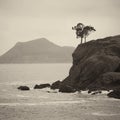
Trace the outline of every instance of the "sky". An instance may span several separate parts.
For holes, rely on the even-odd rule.
[[[0,0],[0,55],[4,54],[5,52],[11,48],[18,42],[23,42],[36,39],[39,38],[46,38],[51,41],[61,46],[72,46],[76,47],[80,42],[80,39],[76,39],[75,31],[71,30],[72,26],[75,26],[78,22],[82,23],[85,25],[92,25],[96,30],[96,32],[90,34],[87,39],[88,41],[99,38],[116,35],[120,34],[120,0]]]

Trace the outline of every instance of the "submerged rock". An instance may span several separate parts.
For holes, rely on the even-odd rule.
[[[54,82],[51,86],[51,89],[59,89],[61,82],[62,81],[57,80],[59,81]]]
[[[99,90],[97,91],[95,91],[90,94],[92,95],[101,94],[103,92]]]
[[[44,84],[36,85],[35,84],[34,89],[41,89],[45,88],[50,87],[50,84],[46,83],[48,84]]]
[[[20,86],[16,89],[23,90],[29,90],[31,89],[27,86]]]
[[[111,92],[108,94],[106,95],[109,97],[120,99],[120,89],[116,90],[115,90]]]
[[[101,39],[90,41],[86,43],[78,45],[78,46],[72,55],[73,57],[73,64],[70,70],[69,75],[69,76],[62,81],[60,86],[60,90],[58,91],[67,91],[67,89],[71,91],[74,89],[72,88],[79,90],[83,90],[87,89],[93,91],[101,89],[109,89],[109,87],[111,89],[117,86],[117,87],[120,86],[120,83],[118,86],[117,83],[119,83],[120,76],[116,73],[117,72],[120,72],[120,35],[117,36],[104,38],[105,39]],[[110,74],[115,77],[113,79],[112,81],[110,77],[109,79]],[[109,84],[113,84],[114,83],[113,87],[112,85],[111,88]],[[109,72],[114,72],[113,74]],[[101,77],[102,75],[103,77],[103,78]],[[107,77],[107,78],[105,77],[106,75]],[[63,87],[61,86],[65,86],[65,87]],[[70,86],[68,87],[66,87],[66,86]]]

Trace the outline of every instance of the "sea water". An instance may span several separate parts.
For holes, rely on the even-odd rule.
[[[49,100],[53,97],[48,98],[49,96],[48,91],[50,91],[50,89],[46,89],[36,90],[33,89],[36,84],[52,83],[58,80],[62,80],[66,78],[68,75],[71,64],[0,64],[0,100],[1,104],[8,104],[12,102],[12,105],[16,104],[17,106],[16,102],[20,103],[23,102],[23,103],[27,101],[23,101],[27,99],[29,100],[26,102],[32,102],[33,99],[33,102],[37,101],[51,101]],[[30,87],[30,91],[21,91],[16,88],[23,85],[27,85],[26,86]],[[54,99],[56,99],[55,97]]]
[[[114,120],[112,119],[119,120],[120,118],[120,100],[109,98],[105,95],[98,95],[94,96],[86,94],[78,93],[60,93],[56,91],[58,90],[53,91],[48,88],[42,89],[33,89],[33,87],[37,84],[48,83],[52,83],[58,80],[62,80],[68,76],[69,72],[69,70],[72,64],[68,64],[64,63],[66,64],[0,64],[0,120],[92,120]],[[17,89],[17,87],[22,85],[26,85],[31,88],[30,89],[29,91],[21,91]]]

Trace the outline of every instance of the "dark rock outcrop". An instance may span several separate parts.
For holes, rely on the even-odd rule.
[[[112,90],[110,89],[115,90],[119,88],[120,88],[120,72],[108,72],[106,73],[105,73],[98,78],[100,79],[97,79],[97,84],[103,89],[108,90]]]
[[[34,89],[41,89],[45,88],[50,87],[50,84],[46,83],[48,84],[44,84],[36,85],[35,84]]]
[[[68,85],[62,85],[64,86],[61,85],[59,89],[59,92],[67,93],[71,93],[76,92],[76,89]]]
[[[114,85],[110,87],[110,90],[111,89],[117,85],[115,84],[119,84],[117,87],[120,86],[119,82],[119,74],[118,74],[120,71],[120,35],[117,36],[109,37],[102,39],[95,40],[82,44],[78,45],[78,46],[72,55],[73,57],[73,65],[70,70],[69,75],[66,79],[64,79],[61,83],[60,91],[63,91],[63,88],[67,86],[68,86],[77,90],[85,90],[87,89],[92,91],[102,89],[109,88],[110,85],[114,83]],[[110,75],[114,76],[113,77],[112,81],[110,77]],[[111,74],[111,72],[115,72],[113,73]]]
[[[116,90],[115,90],[111,92],[108,94],[106,95],[109,97],[120,99],[120,89]]]
[[[20,86],[16,89],[27,91],[25,90],[29,90],[31,89],[27,86]]]
[[[51,89],[59,89],[60,87],[61,81],[57,80],[59,81],[57,81],[53,83],[52,82]]]
[[[94,91],[94,92],[90,94],[92,95],[101,94],[103,92],[99,90],[98,91]]]

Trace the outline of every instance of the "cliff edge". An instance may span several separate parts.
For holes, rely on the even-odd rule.
[[[93,40],[89,42],[82,44],[78,45],[78,46],[72,55],[73,57],[73,64],[69,72],[69,76],[62,81],[60,86],[59,91],[63,92],[67,92],[68,89],[69,93],[71,88],[71,92],[72,92],[76,90],[90,90],[107,89],[107,90],[120,88],[120,35],[116,36],[114,36],[96,40]]]

